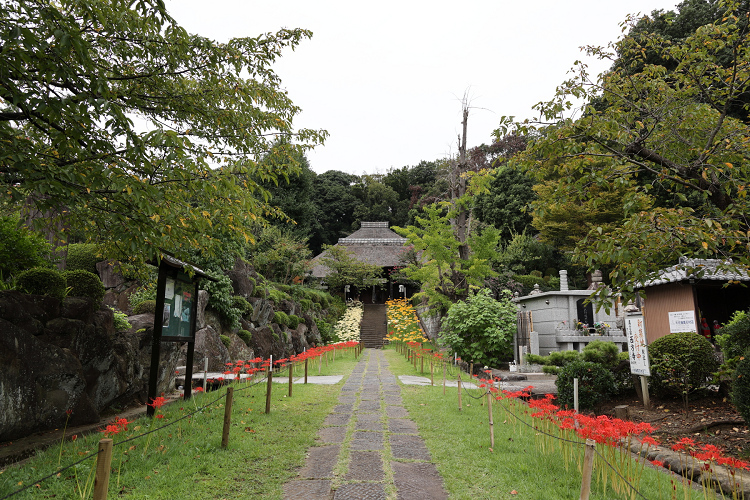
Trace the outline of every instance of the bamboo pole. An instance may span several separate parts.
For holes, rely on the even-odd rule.
[[[229,432],[231,424],[231,415],[233,399],[233,388],[228,386],[227,390],[225,404],[225,411],[224,416],[222,436],[221,445],[222,448],[227,448],[229,439]]]
[[[273,372],[272,367],[272,363],[269,367],[267,382],[267,391],[266,404],[265,413],[268,414],[270,413],[271,402],[272,386]],[[272,355],[271,357],[271,364],[272,362]]]
[[[494,432],[494,427],[492,407],[492,394],[491,390],[487,390],[487,395],[488,408],[489,418],[490,442],[490,450],[492,451],[495,445]]]
[[[431,382],[431,386],[434,386],[434,374],[433,363],[433,359],[431,356],[430,361],[430,366]]]
[[[288,366],[288,397],[292,398],[293,388],[293,371],[294,363],[290,362]]]
[[[447,367],[445,361],[446,360],[442,360],[443,370],[443,395],[447,394],[446,393],[446,375]]]
[[[305,358],[304,378],[304,383],[307,384],[308,382],[308,364],[309,358]]]
[[[462,404],[461,383],[460,370],[459,368],[458,375],[457,383],[458,391],[458,401],[459,411],[463,410],[462,409]]]
[[[113,443],[113,439],[106,438],[99,441],[94,484],[94,500],[106,500],[109,482]]]
[[[589,498],[591,487],[591,480],[593,468],[594,452],[595,441],[587,438],[585,450],[582,476],[582,483],[580,496],[580,500],[588,500]]]

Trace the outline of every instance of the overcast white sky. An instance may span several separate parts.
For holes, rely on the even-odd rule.
[[[469,116],[468,146],[489,142],[501,116],[510,114],[520,119],[533,116],[532,105],[550,98],[576,60],[584,57],[578,47],[585,45],[605,45],[622,34],[619,24],[631,13],[649,13],[655,9],[673,10],[678,0],[541,0],[530,2],[516,0],[412,1],[381,0],[375,3],[353,0],[167,0],[167,7],[174,18],[187,30],[222,42],[232,37],[254,36],[284,28],[304,28],[313,31],[312,39],[303,41],[296,51],[287,51],[275,68],[294,103],[302,108],[295,126],[329,130],[330,136],[325,145],[308,154],[312,169],[319,173],[334,169],[352,173],[386,173],[389,169],[415,165],[422,160],[435,160],[455,154],[460,125],[461,97],[467,91],[474,109]],[[607,67],[591,61],[591,69],[597,73]]]

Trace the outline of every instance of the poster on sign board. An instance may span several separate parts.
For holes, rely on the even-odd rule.
[[[632,374],[637,375],[650,376],[650,368],[643,315],[627,316],[625,320],[626,333],[628,340],[628,348],[631,371]]]
[[[698,330],[695,313],[694,311],[675,311],[668,313],[669,319],[670,333],[687,332],[694,332],[698,333]]]

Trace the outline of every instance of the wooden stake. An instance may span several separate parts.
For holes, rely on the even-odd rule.
[[[461,388],[461,384],[460,369],[458,372],[457,386],[458,388],[458,399],[459,411],[463,410],[462,409],[462,399]]]
[[[494,435],[494,426],[492,408],[492,392],[488,390],[487,395],[488,408],[489,418],[490,442],[490,449],[494,449],[495,444]]]
[[[319,360],[319,376],[322,372],[323,354],[322,355],[321,353]]]
[[[434,375],[433,364],[433,360],[431,356],[430,360],[430,364],[431,382],[431,386],[434,386]]]
[[[442,360],[443,368],[443,395],[447,394],[446,393],[446,371],[447,369],[446,364],[444,360]]]
[[[113,443],[112,439],[108,438],[99,440],[96,468],[94,487],[94,500],[106,500],[109,482]]]
[[[574,409],[575,413],[579,413],[579,409],[578,388],[578,378],[574,378],[573,380],[574,388]]]
[[[288,366],[288,397],[292,398],[293,388],[293,362],[290,362]]]
[[[624,421],[629,420],[628,410],[629,406],[627,405],[619,405],[614,407],[615,417],[617,418]]]
[[[304,383],[307,384],[308,382],[308,363],[309,359],[305,357],[304,381]]]
[[[640,379],[643,396],[644,408],[648,410],[650,409],[650,400],[648,388],[648,382],[646,376],[640,376]]]
[[[593,468],[594,452],[595,441],[591,439],[586,439],[586,446],[585,450],[582,476],[582,483],[580,496],[580,500],[588,500],[589,498],[591,486],[591,480]]]
[[[233,398],[233,388],[228,386],[226,395],[225,408],[222,437],[221,443],[221,447],[225,449],[228,445],[229,437],[229,432],[231,424],[231,414]],[[267,404],[267,409],[270,403],[270,399]],[[268,410],[265,412],[268,413]]]
[[[267,391],[266,404],[265,413],[268,414],[270,413],[271,402],[272,386],[273,372],[269,367],[267,382]]]
[[[424,353],[422,353],[422,355],[420,357],[420,374],[423,374],[424,372]]]

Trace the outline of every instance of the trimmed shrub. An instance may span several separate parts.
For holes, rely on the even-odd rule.
[[[552,351],[548,357],[548,365],[558,366],[561,367],[566,365],[572,362],[580,360],[580,353],[577,351]]]
[[[49,267],[52,253],[52,247],[42,235],[32,231],[23,225],[18,214],[8,216],[0,216],[0,279],[8,280],[12,276],[26,269],[34,267]]]
[[[322,319],[314,318],[314,320],[320,334],[323,344],[333,343],[338,340],[330,323],[329,323]]]
[[[156,309],[156,300],[145,300],[137,304],[137,305],[133,310],[133,314],[153,314]]]
[[[97,244],[88,243],[76,243],[67,245],[66,271],[83,270],[96,274],[96,263],[102,260]]]
[[[543,366],[542,367],[542,372],[546,374],[554,375],[558,375],[561,369],[561,367],[550,365],[545,365]]]
[[[614,368],[619,362],[619,357],[620,351],[615,343],[601,340],[596,340],[587,344],[583,350],[582,354],[583,360],[600,364],[608,368]]]
[[[142,302],[152,300],[154,301],[154,307],[155,309],[156,293],[157,283],[155,279],[153,281],[143,284],[133,293],[129,296],[128,300],[131,308],[135,311]]]
[[[746,422],[750,421],[750,357],[745,357],[739,361],[736,367],[732,381],[732,390],[731,394],[733,403]]]
[[[240,339],[244,341],[246,345],[250,346],[251,342],[252,336],[251,332],[248,331],[243,329],[240,329],[237,333]]]
[[[730,321],[721,328],[715,338],[717,343],[724,353],[725,360],[727,360],[741,356],[750,348],[750,316],[744,311],[735,311]]]
[[[68,295],[75,297],[87,297],[92,298],[94,309],[98,309],[100,306],[105,293],[104,285],[98,275],[82,269],[64,271],[62,274],[66,281],[69,290]]]
[[[281,325],[285,326],[289,325],[290,321],[290,319],[288,315],[282,311],[278,311],[274,313],[273,320],[272,322]]]
[[[296,329],[299,324],[305,322],[304,318],[294,315],[289,315],[289,323],[288,325],[290,329]]]
[[[19,273],[16,277],[16,289],[24,293],[30,294],[51,296],[62,300],[66,294],[66,279],[58,270],[48,268],[36,267]]]
[[[593,409],[612,395],[616,390],[614,375],[600,364],[584,361],[573,361],[560,369],[557,377],[556,384],[558,391],[558,401],[561,406],[574,407],[574,379],[578,378],[579,409]]]
[[[314,308],[314,304],[311,299],[304,298],[299,301],[303,311],[309,311],[313,309]]]
[[[662,394],[669,393],[683,397],[686,404],[688,394],[707,385],[713,372],[717,370],[718,364],[714,357],[714,348],[708,340],[694,332],[681,332],[667,335],[652,342],[649,348],[652,374],[650,378],[651,384],[655,391]]]
[[[253,309],[252,305],[242,296],[232,296],[232,307],[240,311],[241,316],[245,316],[251,313]]]
[[[115,331],[118,332],[124,331],[130,329],[132,325],[128,322],[126,314],[111,307],[108,307],[113,311],[114,317],[114,323]]]
[[[269,297],[275,304],[279,304],[285,300],[291,300],[291,296],[289,294],[275,288],[268,288]]]
[[[220,335],[220,339],[227,349],[229,348],[231,344],[231,340],[229,336],[225,335]]]

